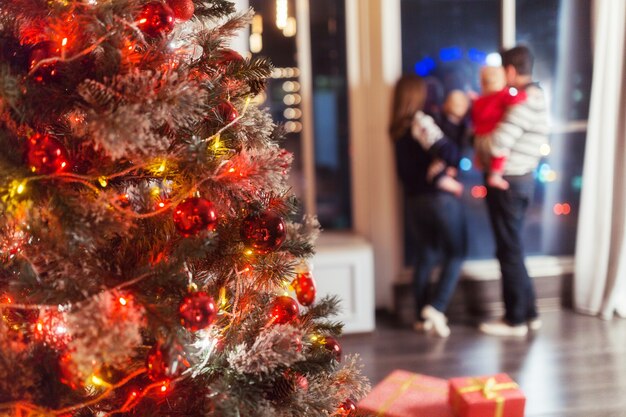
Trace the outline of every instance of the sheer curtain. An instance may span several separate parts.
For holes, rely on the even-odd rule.
[[[594,70],[585,157],[575,265],[574,304],[578,311],[610,319],[616,314],[626,318],[626,63],[626,0],[595,0],[594,7],[595,17]]]

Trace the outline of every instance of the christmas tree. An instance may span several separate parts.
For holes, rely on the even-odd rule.
[[[315,282],[308,263],[319,228],[315,218],[299,216],[297,203],[286,182],[292,156],[280,148],[282,130],[254,102],[272,68],[267,61],[246,59],[228,48],[229,39],[248,23],[250,12],[236,13],[232,3],[222,0],[1,0],[0,13],[0,416],[314,416],[349,415],[368,386],[354,357],[342,357],[337,338],[342,326],[330,318],[338,309],[336,298],[315,299]]]

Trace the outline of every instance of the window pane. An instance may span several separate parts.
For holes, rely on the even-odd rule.
[[[402,0],[401,4],[402,22],[402,65],[404,73],[414,73],[426,77],[429,85],[428,110],[435,112],[441,105],[447,93],[455,88],[467,91],[479,91],[479,69],[486,63],[488,54],[498,52],[499,36],[500,0]],[[495,253],[493,240],[482,192],[482,174],[471,168],[472,152],[469,148],[464,150],[465,159],[459,177],[464,184],[466,190],[463,197],[468,218],[469,258],[491,258]],[[405,261],[410,264],[414,246],[407,234],[405,240]]]
[[[317,215],[324,230],[345,229],[351,228],[351,184],[349,159],[348,106],[346,54],[345,0],[312,0],[310,6],[310,16],[313,92],[313,119]],[[270,58],[276,68],[267,88],[265,105],[269,108],[275,121],[283,124],[288,133],[284,147],[294,154],[294,163],[290,177],[290,183],[298,197],[304,198],[305,179],[303,169],[302,120],[297,47],[295,31],[279,29],[276,24],[276,1],[250,0],[250,4],[262,18],[262,49],[253,55]],[[288,0],[288,17],[295,18],[295,0]],[[251,27],[252,36],[256,36],[254,23]]]
[[[586,132],[586,120],[588,116],[591,87],[592,69],[590,30],[590,2],[586,0],[516,0],[516,18],[517,42],[529,45],[535,56],[534,74],[550,100],[552,133],[550,137],[551,151],[537,170],[537,198],[529,210],[526,245],[528,253],[537,253],[555,255],[570,255],[574,253]]]
[[[553,132],[550,137],[551,151],[535,172],[537,180],[534,200],[528,211],[524,236],[527,254],[573,254],[575,241],[585,139],[585,125],[588,112],[591,80],[590,4],[588,0],[516,0],[516,19],[517,41],[529,45],[536,57],[534,75],[546,92],[550,103]],[[439,106],[448,91],[457,88],[467,91],[478,91],[478,69],[485,63],[487,54],[498,50],[500,0],[402,0],[402,42],[403,72],[426,76],[429,83],[429,106]],[[464,201],[468,218],[469,258],[492,258],[495,253],[495,246],[487,215],[482,184],[482,174],[472,167],[473,158],[471,149],[465,149],[459,177],[465,185]],[[413,245],[408,240],[406,246],[406,260],[410,261]]]
[[[351,227],[351,182],[349,158],[348,106],[346,49],[345,0],[310,0],[311,47],[312,53],[315,153],[317,197],[317,209],[320,222],[324,229],[346,229]]]
[[[266,91],[259,97],[264,100],[263,106],[269,109],[275,122],[284,125],[287,133],[283,147],[294,155],[294,160],[289,180],[291,186],[298,197],[303,198],[304,181],[302,153],[301,130],[298,119],[294,117],[301,113],[299,105],[299,74],[297,58],[297,45],[295,36],[287,36],[276,26],[276,18],[275,3],[262,0],[250,0],[250,6],[255,10],[256,16],[251,27],[251,49],[254,57],[264,57],[270,59],[275,68],[268,81]],[[295,17],[295,1],[288,1],[289,16]],[[253,49],[254,37],[262,42],[256,44],[260,49]]]

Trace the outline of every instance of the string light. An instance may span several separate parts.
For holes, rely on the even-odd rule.
[[[119,302],[122,306],[126,306],[128,302],[124,297],[119,297]]]
[[[276,25],[278,29],[282,30],[286,28],[288,23],[287,24],[288,18],[288,0],[276,0]]]
[[[104,188],[107,187],[108,183],[107,178],[104,176],[100,176],[98,179],[100,186]]]

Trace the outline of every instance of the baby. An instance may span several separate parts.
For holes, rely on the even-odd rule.
[[[446,137],[454,142],[458,146],[460,146],[466,133],[466,117],[469,107],[469,100],[466,94],[460,90],[452,90],[446,97],[441,109],[441,115],[437,118],[436,123]],[[448,192],[458,197],[463,193],[463,185],[455,179],[457,172],[456,166],[446,166],[444,162],[440,159],[436,159],[430,166],[428,172],[428,177],[429,181],[433,182],[438,189]]]
[[[487,173],[486,182],[488,186],[501,189],[509,189],[509,184],[503,177],[504,167],[509,151],[494,147],[491,134],[505,115],[510,106],[523,102],[526,98],[525,92],[512,88],[507,88],[505,73],[503,67],[492,67],[486,66],[481,69],[481,85],[482,95],[474,102],[471,115],[475,133],[474,144],[476,152],[476,164]]]

